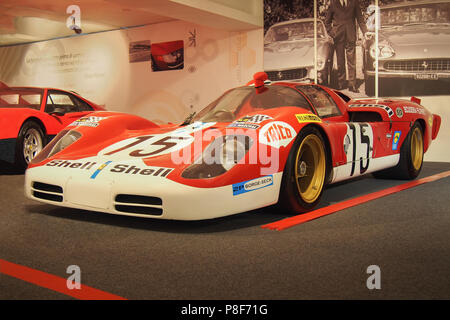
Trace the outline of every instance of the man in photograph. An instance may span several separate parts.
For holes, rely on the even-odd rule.
[[[360,9],[359,0],[331,0],[325,19],[325,24],[334,41],[334,46],[337,58],[338,74],[338,90],[348,88],[351,92],[359,93],[356,82],[356,41],[357,35],[356,20],[364,35],[367,31],[365,22]],[[348,79],[346,79],[346,70],[348,74]]]

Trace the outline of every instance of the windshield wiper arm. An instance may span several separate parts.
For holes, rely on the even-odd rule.
[[[192,112],[192,113],[188,115],[188,116],[181,125],[181,126],[188,125],[192,122],[193,119],[197,112]]]

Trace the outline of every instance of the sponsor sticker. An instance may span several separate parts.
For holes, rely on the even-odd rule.
[[[395,113],[396,111],[396,115],[398,118],[402,118],[404,113],[403,114],[403,109],[399,107],[397,107]]]
[[[90,162],[92,161],[84,162],[80,162],[69,160],[53,160],[49,162],[44,166],[57,167],[62,167],[66,168],[75,169],[89,170],[97,164],[97,162]]]
[[[317,116],[313,114],[296,114],[297,121],[300,123],[311,122],[322,122],[322,120]]]
[[[424,115],[425,114],[425,110],[421,108],[417,107],[409,106],[404,106],[403,109],[405,113],[413,113],[420,114]]]
[[[90,116],[88,117],[84,117],[74,121],[74,122],[69,125],[72,126],[78,126],[93,127],[97,127],[101,121],[107,118],[108,117],[102,117]]]
[[[157,167],[148,167],[142,168],[132,165],[120,164],[121,163],[114,165],[115,166],[110,169],[110,172],[115,173],[119,173],[135,175],[149,176],[160,177],[165,178],[168,174],[174,170],[173,168]]]
[[[392,145],[392,150],[394,150],[394,151],[398,149],[398,145],[401,135],[401,131],[395,131],[394,134]]]
[[[267,175],[269,176],[266,176],[250,180],[243,182],[237,183],[232,185],[233,192],[233,196],[234,196],[252,191],[256,190],[273,185],[273,176],[271,175]]]
[[[296,132],[292,126],[287,123],[279,121],[275,121],[266,124],[262,128],[259,133],[259,142],[263,144],[271,146],[276,148],[285,147],[295,138]]]
[[[114,173],[120,173],[129,175],[144,176],[150,176],[166,178],[168,174],[174,170],[173,168],[146,166],[142,168],[134,165],[119,163],[121,162],[117,162],[110,166],[109,172]],[[98,166],[94,172],[90,177],[91,179],[95,179],[99,173],[112,163],[112,161],[108,161],[104,163],[99,166],[97,162],[90,161],[86,162],[81,162],[70,160],[53,160],[46,164],[46,166],[54,167],[58,167],[70,169],[79,169],[88,171]]]
[[[257,129],[261,126],[259,124],[266,120],[273,119],[273,118],[267,115],[266,115],[256,114],[258,115],[246,116],[241,118],[237,120],[236,120],[227,127],[253,129]]]
[[[255,130],[259,128],[260,126],[257,124],[248,123],[234,122],[227,126],[229,127],[236,128],[253,129]]]
[[[104,163],[99,167],[98,168],[92,175],[90,178],[93,179],[95,179],[100,172],[113,161],[108,161]]]

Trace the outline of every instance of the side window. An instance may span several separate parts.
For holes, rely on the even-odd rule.
[[[321,88],[317,86],[311,85],[303,85],[296,87],[302,92],[303,92],[312,103],[318,113],[319,117],[323,118],[341,115],[341,113],[333,99],[329,95],[326,91]]]
[[[268,90],[262,93],[258,94],[254,94],[251,99],[250,103],[253,107],[267,109],[285,106],[294,106],[304,108],[308,110],[312,111],[311,107],[307,100],[300,93],[294,89],[287,87],[275,85],[271,85],[273,86],[268,86]]]
[[[69,95],[61,92],[49,92],[46,105],[45,112],[49,113],[55,111],[56,109],[60,109],[64,110],[65,113],[78,112],[78,108],[73,102]]]
[[[79,112],[89,111],[93,111],[93,109],[89,104],[84,101],[80,99],[75,96],[72,95],[70,96],[74,103],[77,107]]]

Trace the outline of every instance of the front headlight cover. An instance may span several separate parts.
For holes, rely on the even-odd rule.
[[[82,135],[80,132],[72,130],[63,130],[54,138],[51,141],[31,162],[32,164],[36,164],[41,162],[50,157],[63,150],[69,146],[82,137]]]
[[[378,45],[378,55],[379,59],[386,59],[392,57],[395,53],[394,49],[392,47],[389,43],[385,42],[380,42]],[[370,48],[370,54],[373,59],[375,59],[376,55],[376,51],[375,44],[372,44]]]
[[[250,136],[244,135],[225,135],[217,138],[208,145],[203,152],[200,158],[184,170],[181,176],[187,179],[203,179],[216,177],[228,171],[243,159],[253,144],[253,140]]]

